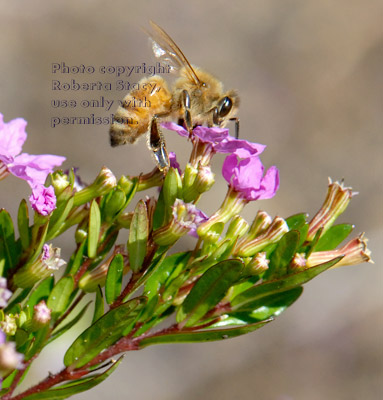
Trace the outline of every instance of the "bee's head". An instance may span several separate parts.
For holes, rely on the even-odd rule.
[[[237,93],[233,90],[228,92],[218,101],[216,106],[213,111],[213,123],[218,126],[223,127],[226,125],[227,121],[231,119],[236,113],[239,105],[239,97]]]

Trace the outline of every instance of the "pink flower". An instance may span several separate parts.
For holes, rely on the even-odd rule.
[[[53,172],[53,168],[59,166],[65,161],[65,157],[50,155],[32,155],[25,153],[20,154],[23,145],[27,137],[25,130],[27,123],[24,119],[18,118],[6,123],[3,122],[3,115],[0,113],[0,180],[10,173],[15,176],[27,181],[32,188],[37,185],[43,185],[49,173]]]
[[[235,154],[227,155],[222,168],[222,173],[225,179],[234,190],[242,195],[247,201],[272,198],[278,189],[279,185],[279,174],[278,169],[274,166],[270,167],[264,176],[264,168],[258,156],[253,155],[243,159],[239,160]]]
[[[46,187],[42,185],[38,185],[33,187],[31,196],[29,198],[32,208],[41,215],[46,216],[50,214],[56,207],[56,197],[54,191],[53,186]]]
[[[193,130],[193,134],[194,138],[203,143],[208,144],[213,152],[235,154],[240,157],[243,158],[256,154],[260,154],[267,146],[260,144],[234,138],[228,134],[228,129],[215,127],[196,126]],[[183,127],[171,122],[166,122],[160,125],[165,128],[177,132],[180,136],[189,137],[189,132]]]
[[[173,168],[177,169],[180,175],[182,174],[182,169],[181,171],[180,165],[177,160],[176,157],[176,153],[174,152],[169,152],[169,155],[170,167]]]

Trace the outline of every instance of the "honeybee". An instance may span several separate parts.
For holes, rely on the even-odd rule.
[[[184,124],[191,135],[193,127],[201,125],[224,127],[229,120],[236,120],[236,136],[238,136],[238,119],[233,117],[237,111],[239,103],[239,98],[236,92],[232,90],[225,92],[222,83],[210,74],[197,67],[191,65],[178,46],[164,30],[151,21],[152,33],[149,33],[154,54],[160,61],[166,61],[179,76],[170,91],[166,82],[162,77],[157,75],[141,79],[138,83],[138,89],[130,91],[116,111],[109,133],[111,146],[116,146],[128,143],[133,143],[142,135],[148,132],[147,141],[147,146],[152,153],[159,169],[166,172],[169,167],[169,160],[164,137],[159,127],[158,120],[162,119],[176,121],[180,124]],[[135,104],[149,101],[150,107],[140,107]]]

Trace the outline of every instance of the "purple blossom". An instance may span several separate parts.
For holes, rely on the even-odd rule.
[[[38,185],[33,187],[31,196],[29,198],[32,208],[41,215],[46,216],[50,214],[56,207],[56,198],[53,186],[46,187],[42,185]]]
[[[11,296],[12,296],[12,292],[7,288],[7,282],[6,278],[2,277],[0,277],[0,308],[4,308],[6,307],[8,303],[7,303]]]
[[[228,129],[224,128],[212,127],[198,126],[193,129],[193,135],[200,142],[210,145],[214,152],[230,154],[235,154],[239,157],[244,158],[253,155],[262,153],[266,146],[261,144],[251,142],[244,140],[234,138],[228,134]],[[177,132],[180,136],[189,137],[189,132],[183,127],[171,122],[166,122],[160,125],[165,128]]]
[[[226,180],[234,190],[242,195],[247,201],[272,198],[278,189],[279,185],[279,174],[278,169],[274,166],[270,167],[264,176],[264,168],[258,156],[253,155],[244,159],[239,160],[235,154],[227,155],[222,168],[222,174]]]
[[[27,181],[31,187],[44,184],[48,174],[52,172],[54,167],[60,166],[65,160],[65,157],[50,155],[32,155],[25,153],[20,154],[23,145],[27,137],[25,130],[27,123],[24,119],[19,118],[12,120],[8,123],[4,123],[2,114],[0,114],[0,165],[2,161],[2,170],[6,169],[7,173],[11,173],[15,176]],[[3,170],[3,177],[5,175]]]
[[[182,174],[182,171],[178,162],[176,158],[176,156],[175,152],[169,152],[169,155],[170,167],[177,169],[180,175]]]
[[[177,198],[173,206],[172,205],[173,213],[174,223],[178,225],[187,231],[189,235],[193,236],[198,238],[196,231],[199,225],[208,220],[208,217],[192,203],[187,203]]]

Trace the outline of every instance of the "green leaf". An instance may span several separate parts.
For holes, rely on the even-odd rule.
[[[144,293],[148,298],[148,300],[157,295],[160,291],[162,287],[166,286],[166,283],[170,281],[172,277],[176,277],[185,267],[190,257],[191,253],[189,252],[183,252],[181,253],[177,253],[165,258],[162,262],[147,281],[145,285]]]
[[[0,258],[5,260],[4,268],[6,272],[7,271],[15,266],[17,262],[17,251],[15,239],[14,228],[12,220],[10,215],[5,209],[1,209],[0,212]]]
[[[25,361],[28,361],[44,347],[47,341],[49,332],[49,324],[47,324],[33,334],[35,337],[35,339],[31,347],[25,356]]]
[[[72,276],[65,276],[59,280],[48,297],[47,306],[51,309],[52,313],[52,319],[54,320],[58,318],[63,312],[65,312],[70,302],[72,293],[75,287],[74,280]]]
[[[123,256],[120,254],[116,254],[110,264],[107,274],[106,282],[105,287],[105,294],[106,300],[108,304],[112,304],[117,298],[121,292],[124,264]]]
[[[100,318],[104,315],[104,301],[102,289],[99,285],[98,288],[96,292],[96,296],[95,305],[93,316],[92,323],[93,324]]]
[[[31,310],[32,308],[42,300],[47,300],[49,295],[51,292],[54,286],[54,278],[53,276],[49,276],[38,284],[38,286],[32,291],[30,296],[26,304]]]
[[[81,383],[77,383],[78,381],[71,382],[70,386],[68,384],[56,387],[56,388],[41,392],[30,395],[23,398],[25,400],[61,400],[90,389],[94,387],[102,382],[113,373],[122,360],[122,356],[115,362],[113,362],[113,365],[101,374],[97,374],[89,378],[82,380]]]
[[[164,224],[165,216],[165,207],[164,196],[164,192],[165,191],[161,190],[160,194],[159,194],[156,207],[153,216],[153,230],[155,230],[159,228]]]
[[[237,260],[227,260],[219,263],[208,269],[198,280],[182,304],[177,314],[177,322],[183,322],[186,318],[186,327],[192,326],[202,318],[205,314],[219,303],[226,294],[227,290],[237,282],[243,267],[242,261]]]
[[[305,213],[299,213],[301,214],[296,214],[287,218],[285,221],[287,224],[289,228],[289,230],[297,230],[307,223],[306,222],[307,214]]]
[[[353,230],[354,226],[349,224],[340,224],[331,227],[327,230],[319,240],[315,247],[315,251],[323,251],[332,250],[336,248]]]
[[[21,241],[22,249],[25,250],[29,247],[30,241],[29,218],[29,212],[27,203],[25,199],[23,199],[20,203],[18,211],[18,227],[20,239]]]
[[[149,266],[145,271],[139,278],[135,284],[133,286],[128,296],[123,300],[125,301],[139,288],[147,282],[157,269],[159,265],[161,265],[162,262],[166,255],[166,250],[162,253],[158,253],[158,254],[153,260]]]
[[[264,280],[269,280],[278,277],[286,275],[287,271],[287,268],[295,254],[300,240],[300,236],[298,231],[293,230],[286,233],[280,240],[276,248],[272,254],[270,258],[269,268],[266,272],[264,276]]]
[[[87,244],[87,240],[84,240],[79,247],[76,253],[73,254],[69,263],[66,270],[66,274],[75,275],[84,261],[85,248]]]
[[[149,231],[147,210],[145,202],[141,199],[137,204],[133,216],[130,228],[128,244],[129,258],[130,266],[133,272],[138,272],[142,266],[147,250],[147,244]]]
[[[72,209],[74,200],[73,196],[66,201],[63,201],[59,204],[58,204],[51,217],[48,231],[47,236],[47,240],[50,240],[56,236],[67,217]]]
[[[249,310],[253,310],[257,307],[259,307],[259,300],[264,298],[270,295],[282,292],[298,287],[307,282],[337,263],[343,257],[339,257],[335,259],[315,267],[281,278],[255,286],[241,293],[231,301],[232,309],[234,311]]]
[[[101,219],[100,210],[96,201],[94,199],[91,204],[89,216],[88,244],[88,258],[95,258],[97,254],[97,250],[101,224]]]
[[[139,345],[140,349],[150,345],[158,344],[179,343],[193,343],[215,341],[228,339],[252,332],[262,327],[267,323],[272,321],[272,319],[234,328],[208,330],[200,331],[180,332],[168,334],[158,334],[158,335],[146,338],[140,341]]]
[[[78,314],[69,322],[59,329],[54,331],[49,339],[48,343],[50,343],[54,340],[55,340],[63,334],[65,333],[73,327],[85,314],[89,306],[92,302],[91,301],[86,304]]]
[[[105,203],[103,210],[103,215],[105,216],[105,220],[109,222],[113,221],[120,212],[124,210],[126,201],[126,197],[125,193],[122,189],[116,188],[111,192],[109,193]]]
[[[79,336],[68,349],[64,357],[64,362],[65,366],[71,366],[74,368],[79,368],[85,365],[98,355],[99,353],[113,344],[120,338],[125,327],[131,323],[137,316],[136,310],[140,305],[144,304],[145,298],[136,298],[121,305],[111,310],[99,319]]]
[[[245,306],[235,313],[231,313],[230,315],[249,323],[263,320],[272,316],[276,316],[282,313],[285,309],[291,305],[299,298],[303,291],[303,287],[299,286],[282,292],[278,292],[265,297],[260,298],[259,300]]]

